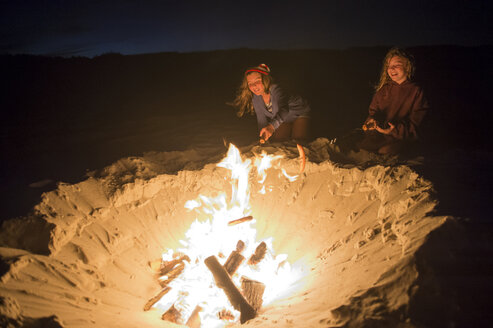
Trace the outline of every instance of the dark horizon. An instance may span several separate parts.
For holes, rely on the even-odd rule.
[[[462,48],[467,49],[477,49],[484,48],[488,49],[493,47],[493,42],[488,44],[472,45],[444,44],[416,45],[406,46],[387,44],[368,46],[352,46],[344,48],[310,48],[288,49],[251,48],[247,47],[231,48],[205,50],[189,51],[162,51],[143,53],[127,54],[115,51],[111,51],[91,56],[73,53],[61,54],[42,54],[20,53],[7,53],[9,52],[0,53],[0,57],[20,56],[61,59],[82,58],[91,59],[108,56],[151,56],[173,54],[179,55],[196,54],[203,54],[219,52],[226,52],[224,53],[240,51],[267,52],[265,53],[278,52],[292,53],[295,52],[341,52],[363,50],[382,49],[387,50],[393,47],[397,47],[410,50],[421,49],[435,49],[439,48],[446,49],[458,49]]]
[[[126,0],[114,1],[88,1],[81,4],[74,1],[35,1],[27,0],[0,4],[0,54],[27,54],[53,56],[78,56],[93,57],[108,53],[119,53],[125,55],[171,52],[187,53],[248,48],[248,49],[285,50],[328,49],[341,50],[358,47],[389,46],[410,47],[440,45],[479,46],[493,44],[493,40],[490,36],[493,4],[484,0],[470,1],[402,1],[398,3],[388,0],[370,4],[365,1],[355,0],[338,3],[323,1],[305,1],[302,6],[296,1],[266,1],[260,6],[243,6],[229,2],[206,3],[193,1],[147,1],[143,4]]]

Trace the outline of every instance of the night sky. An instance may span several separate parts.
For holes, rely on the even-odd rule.
[[[212,1],[156,0],[142,1],[120,0],[109,1],[101,0],[0,0],[0,53],[20,53],[67,56],[75,55],[92,56],[110,52],[129,54],[164,52],[186,52],[236,48],[291,49],[321,48],[338,49],[362,46],[393,45],[408,46],[453,44],[471,46],[492,44],[492,0],[428,0],[400,1],[338,0],[312,1],[308,0],[252,1]]]

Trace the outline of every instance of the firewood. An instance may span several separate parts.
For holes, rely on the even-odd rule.
[[[245,222],[250,221],[254,218],[251,216],[247,216],[228,222],[228,226],[231,226],[239,224]]]
[[[200,328],[201,324],[201,322],[199,314],[203,309],[201,306],[197,305],[187,321],[186,324],[189,328]]]
[[[236,247],[236,251],[240,253],[244,250],[245,246],[245,244],[242,240],[238,240]]]
[[[163,261],[161,264],[160,272],[159,272],[161,276],[164,275],[165,275],[174,268],[175,268],[176,265],[183,262],[184,261],[190,262],[190,258],[186,255],[183,255],[178,258],[174,259],[170,261]]]
[[[261,242],[257,247],[254,254],[252,255],[248,261],[248,264],[251,265],[255,265],[259,263],[265,256],[267,248],[267,246],[265,242]]]
[[[219,262],[215,256],[210,256],[204,260],[206,265],[212,273],[214,277],[217,286],[223,290],[228,298],[233,307],[241,313],[240,318],[240,322],[244,323],[249,320],[254,318],[256,316],[256,312],[253,307],[249,304],[238,289],[234,284],[231,279],[228,273],[224,268]]]
[[[180,314],[178,310],[173,305],[162,315],[161,319],[167,321],[173,322],[174,323],[178,323],[179,317],[180,319]]]
[[[180,292],[177,298],[174,303],[162,316],[161,319],[182,325],[186,323],[190,327],[200,327],[200,321],[199,312],[203,309],[198,305],[194,306],[194,305],[187,302],[189,299],[187,298],[189,294],[186,292]]]
[[[144,311],[147,311],[151,309],[153,305],[159,301],[164,295],[168,293],[171,289],[169,286],[166,286],[156,295],[149,300],[145,305],[144,307]]]
[[[223,309],[218,314],[219,319],[227,321],[232,321],[236,318],[234,316],[229,310]]]
[[[263,300],[263,294],[265,290],[265,284],[254,280],[252,280],[246,277],[242,276],[241,281],[242,294],[253,308],[258,312],[262,306]]]
[[[237,244],[236,250],[231,253],[224,265],[224,267],[231,277],[233,275],[244,260],[245,258],[244,256],[240,254],[243,250],[245,246],[244,242],[240,240],[239,240]]]
[[[185,267],[185,265],[183,262],[179,263],[179,264],[166,274],[167,278],[166,280],[160,280],[159,282],[161,287],[165,287],[178,276],[182,273]]]

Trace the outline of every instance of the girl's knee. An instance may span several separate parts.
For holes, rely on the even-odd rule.
[[[393,155],[398,154],[401,148],[402,148],[402,144],[397,142],[394,143],[390,144],[389,144],[379,148],[378,151],[379,154],[388,155],[386,154]]]
[[[309,139],[310,133],[309,122],[310,124],[310,118],[308,117],[298,117],[293,123],[292,131],[291,135],[293,139],[300,140],[305,140]]]
[[[291,136],[292,124],[290,123],[282,123],[275,131],[271,138],[273,142],[274,141],[283,141],[288,140]]]

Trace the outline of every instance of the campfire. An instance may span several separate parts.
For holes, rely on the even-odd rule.
[[[162,313],[160,319],[193,327],[220,327],[232,322],[245,322],[255,317],[264,305],[268,304],[281,296],[283,292],[303,276],[304,267],[291,265],[286,254],[276,254],[273,248],[273,238],[257,240],[256,221],[252,215],[249,201],[251,192],[266,193],[272,190],[267,178],[267,173],[277,173],[277,178],[295,181],[299,175],[292,175],[280,166],[280,156],[270,156],[264,152],[253,161],[249,159],[242,160],[239,150],[235,146],[230,145],[227,155],[217,166],[230,171],[231,187],[230,195],[223,191],[212,197],[200,195],[195,199],[187,201],[185,206],[188,210],[197,212],[198,217],[186,233],[186,239],[180,241],[183,247],[175,250],[169,249],[162,255],[162,259],[151,262],[150,266],[155,273],[162,289],[144,305],[144,311],[156,309]],[[300,170],[304,170],[304,155],[302,147],[298,146],[301,159]]]

